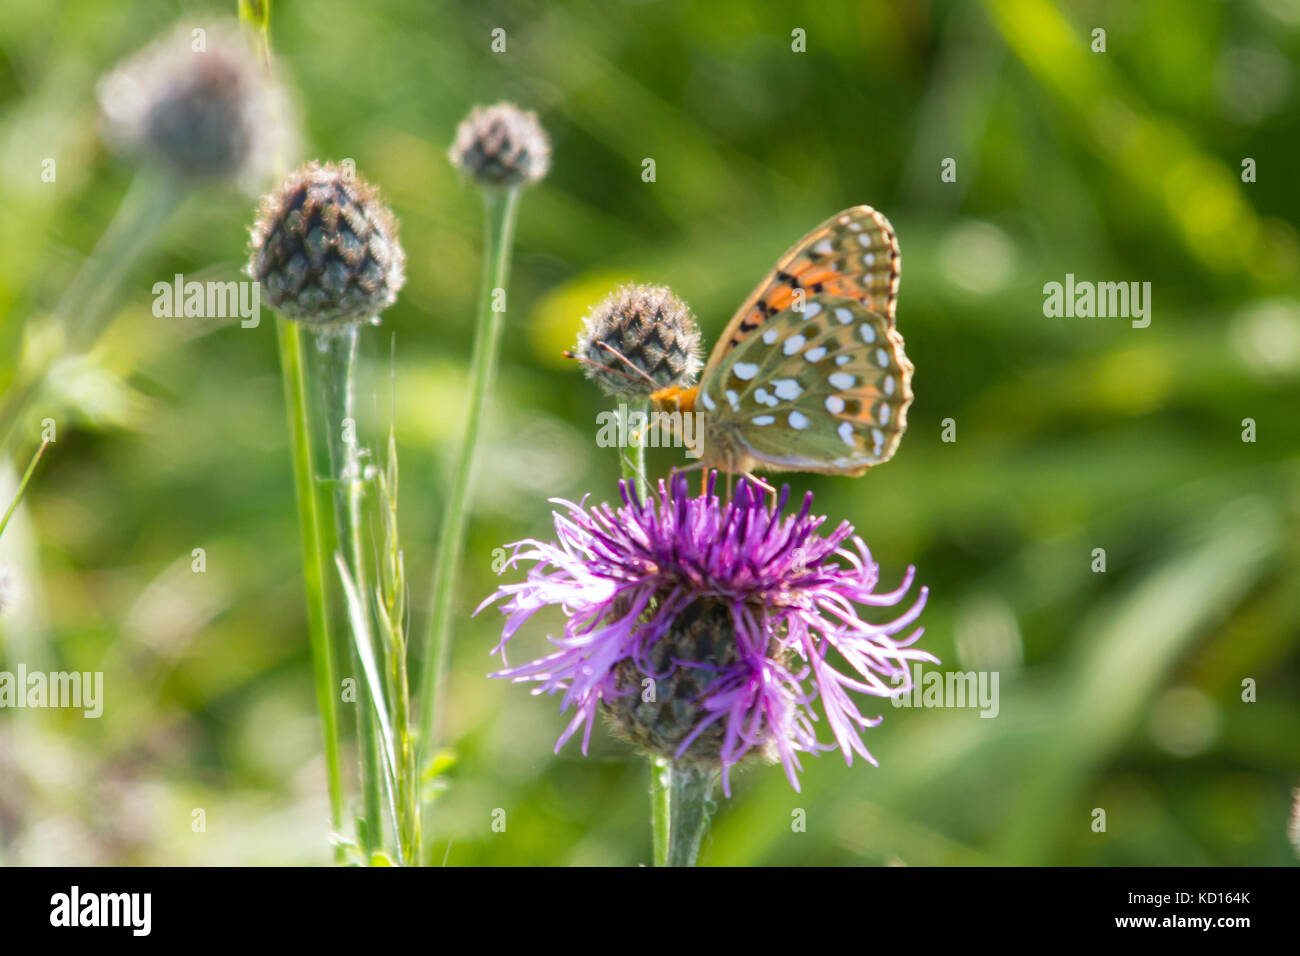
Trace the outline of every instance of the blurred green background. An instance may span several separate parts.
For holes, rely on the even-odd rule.
[[[923,642],[949,669],[998,671],[1001,711],[893,709],[867,740],[881,767],[810,757],[797,795],[776,766],[746,771],[720,807],[706,864],[1293,864],[1285,830],[1300,769],[1300,360],[1297,0],[880,2],[482,2],[275,0],[271,39],[303,117],[303,158],[353,159],[399,215],[410,280],[398,302],[364,338],[364,434],[374,441],[388,429],[389,350],[396,335],[396,423],[402,467],[402,517],[416,634],[422,634],[440,495],[459,433],[480,265],[481,204],[444,157],[456,124],[473,104],[508,99],[538,111],[553,140],[553,171],[522,203],[504,359],[484,444],[455,647],[448,734],[459,756],[425,841],[431,861],[453,864],[633,864],[650,860],[646,763],[599,728],[589,756],[551,749],[566,720],[553,700],[486,678],[500,621],[468,613],[494,586],[492,550],[521,536],[549,534],[549,496],[615,495],[616,454],[593,443],[602,397],[561,356],[589,306],[621,280],[668,283],[697,311],[709,343],[781,251],[834,211],[866,201],[891,217],[904,251],[898,322],[917,370],[909,430],[895,460],[858,480],[790,476],[831,517],[854,522],[892,583],[913,563],[931,591]],[[64,711],[0,711],[0,863],[327,863],[327,819],[284,410],[270,311],[258,330],[153,317],[151,284],[172,277],[237,278],[254,200],[213,190],[193,199],[127,278],[104,343],[33,406],[66,420],[0,550],[21,580],[21,599],[0,620],[0,668],[103,670],[107,705],[99,721]],[[233,15],[234,3],[5,1],[0,28],[0,373],[8,380],[28,322],[51,308],[113,214],[133,169],[102,146],[93,94],[98,75],[178,19]],[[1044,317],[1042,285],[1065,278],[1153,283],[1152,323]],[[538,619],[511,654],[541,651],[556,618]],[[681,459],[667,450],[651,454],[654,475]],[[42,158],[57,158],[57,183],[40,181]],[[493,28],[507,30],[507,53],[489,51]],[[1257,161],[1257,182],[1241,182],[1243,158]],[[943,159],[956,159],[957,182],[940,181]],[[806,31],[807,53],[791,52],[793,29]],[[1096,27],[1106,29],[1106,53],[1089,50]],[[507,811],[506,832],[491,830],[493,809]],[[201,546],[207,573],[189,570]]]

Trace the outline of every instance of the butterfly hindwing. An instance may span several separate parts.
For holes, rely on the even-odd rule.
[[[807,298],[802,311],[790,307],[768,318],[756,331],[727,352],[716,368],[708,369],[699,391],[703,410],[712,418],[714,434],[724,435],[761,468],[857,475],[892,456],[906,427],[906,413],[911,401],[912,365],[904,353],[902,338],[887,317],[869,309],[855,298],[817,293]]]
[[[822,223],[786,252],[732,318],[710,356],[709,365],[713,365],[775,314],[798,303],[801,295],[806,302],[819,295],[835,295],[853,299],[886,319],[891,328],[894,324],[901,259],[895,233],[886,217],[869,206],[861,205],[844,210]]]

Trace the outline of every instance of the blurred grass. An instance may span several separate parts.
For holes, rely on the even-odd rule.
[[[560,358],[588,306],[621,280],[666,282],[694,307],[710,341],[779,252],[834,210],[868,201],[893,219],[905,258],[898,319],[917,369],[909,432],[895,461],[857,481],[792,476],[828,514],[855,522],[891,582],[912,562],[930,589],[926,642],[951,668],[1000,670],[1000,714],[891,708],[868,740],[881,768],[809,758],[799,795],[774,767],[741,774],[704,857],[711,863],[1286,864],[1288,796],[1300,775],[1300,465],[1297,194],[1292,187],[1300,8],[1293,0],[921,3],[446,3],[277,0],[272,35],[304,115],[308,156],[354,159],[400,215],[411,277],[400,301],[363,343],[372,444],[387,431],[389,335],[398,339],[396,425],[404,471],[403,532],[411,581],[427,581],[441,485],[459,428],[479,259],[479,203],[444,160],[455,124],[474,102],[510,98],[539,111],[554,140],[553,173],[522,205],[503,372],[485,444],[454,663],[449,734],[460,754],[426,846],[451,864],[633,863],[650,858],[645,763],[598,731],[589,757],[551,750],[564,721],[553,702],[485,678],[496,619],[466,615],[493,586],[492,549],[548,527],[547,497],[613,496],[618,462],[591,442],[602,398]],[[234,278],[243,260],[252,199],[213,192],[192,203],[127,281],[111,336],[32,412],[67,419],[0,548],[23,578],[25,598],[0,620],[0,664],[104,670],[108,706],[98,722],[57,711],[0,712],[0,862],[325,862],[327,812],[315,719],[286,432],[272,330],[153,318],[149,288],[162,277]],[[0,37],[0,386],[7,382],[29,318],[51,307],[112,214],[132,172],[99,144],[93,101],[95,77],[176,17],[233,13],[234,4],[9,0]],[[1041,285],[1065,276],[1153,283],[1153,324],[1043,317]],[[958,183],[940,182],[940,161],[958,159]],[[507,29],[508,53],[488,51],[495,26]],[[42,158],[57,158],[57,183],[40,182]],[[207,550],[207,574],[189,572],[194,547]],[[1107,29],[1107,53],[1088,50],[1095,26]],[[790,52],[792,28],[807,31],[808,53]],[[1107,573],[1090,572],[1093,548],[1107,549]],[[680,459],[663,450],[650,456],[656,474]],[[1240,181],[1245,156],[1258,161],[1258,182]],[[1094,807],[1107,809],[1107,833],[1091,831]],[[656,159],[657,182],[641,182],[643,158]],[[1241,442],[1244,418],[1257,422],[1258,442]],[[192,831],[193,809],[206,809],[207,832]],[[1245,678],[1257,683],[1258,702],[1241,701]],[[507,811],[506,833],[491,830],[494,809]],[[940,441],[946,418],[956,421],[957,442]],[[523,643],[545,646],[542,620]]]

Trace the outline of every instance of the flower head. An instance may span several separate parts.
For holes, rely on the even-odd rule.
[[[646,285],[624,285],[596,305],[586,319],[578,340],[576,354],[583,362],[585,374],[608,394],[643,400],[657,390],[671,386],[688,387],[693,384],[701,368],[700,331],[690,308],[667,287]]]
[[[449,152],[449,159],[462,173],[484,187],[507,187],[536,184],[549,172],[550,148],[549,140],[535,113],[524,111],[509,103],[499,103],[489,107],[476,106],[460,124]]]
[[[252,230],[252,251],[247,273],[260,282],[270,303],[289,318],[317,327],[336,327],[373,318],[392,304],[404,283],[405,254],[397,237],[396,221],[375,190],[342,166],[312,162],[291,173],[263,202],[259,217]]]
[[[188,180],[237,180],[258,187],[291,140],[288,101],[281,87],[268,76],[233,24],[222,23],[196,28],[184,23],[105,75],[98,86],[98,95],[109,139],[117,149],[170,169]]]
[[[742,480],[733,501],[723,504],[715,494],[716,472],[702,497],[689,496],[685,476],[676,475],[644,503],[623,482],[621,507],[556,501],[556,543],[528,539],[517,544],[506,566],[533,561],[525,582],[501,586],[482,606],[504,599],[505,628],[497,649],[505,659],[505,644],[535,612],[548,605],[563,608],[567,621],[555,653],[490,675],[539,683],[535,692],[563,692],[563,708],[577,711],[557,743],[557,750],[585,723],[584,753],[597,711],[603,709],[626,735],[648,752],[721,770],[729,793],[729,769],[753,754],[779,759],[797,791],[798,753],[840,749],[850,765],[855,752],[874,764],[860,733],[882,719],[863,716],[849,691],[885,698],[910,690],[907,661],[937,659],[912,645],[922,630],[899,637],[920,616],[926,589],[893,621],[876,625],[859,618],[858,607],[897,607],[912,584],[913,568],[895,590],[877,593],[879,568],[846,522],[825,537],[818,533],[825,519],[811,514],[811,493],[796,513],[785,514],[789,487],[771,505],[754,485]],[[813,700],[819,695],[835,744],[819,743],[814,728]]]

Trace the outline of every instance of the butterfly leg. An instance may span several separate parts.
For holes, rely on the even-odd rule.
[[[746,480],[760,488],[766,493],[771,495],[775,498],[777,494],[776,488],[761,478],[751,472],[745,472],[743,476]]]
[[[702,460],[686,467],[673,466],[670,470],[670,485],[672,479],[681,474],[685,474],[705,468],[705,464]],[[702,476],[706,487],[707,485],[708,471],[706,470]],[[707,487],[702,490],[706,491]]]

